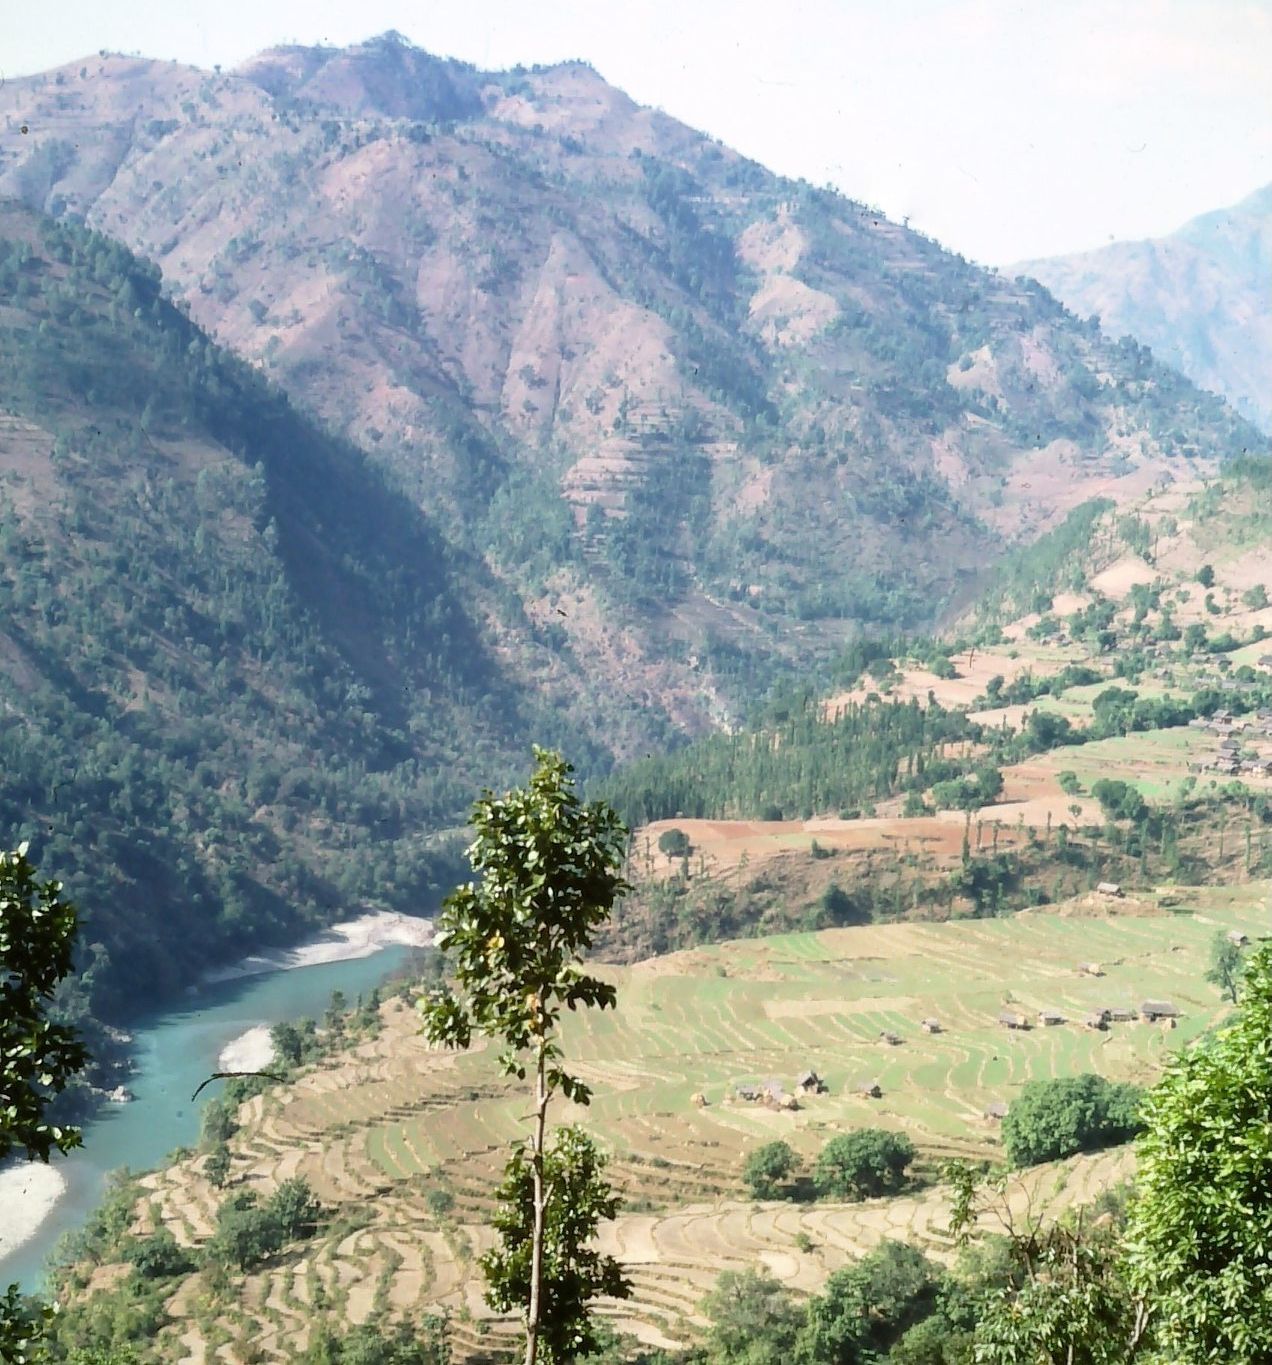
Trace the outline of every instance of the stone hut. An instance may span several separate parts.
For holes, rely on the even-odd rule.
[[[1030,1029],[1030,1022],[1027,1015],[1018,1011],[1004,1010],[998,1017],[998,1023],[1007,1029],[1024,1031]]]
[[[1086,1014],[1083,1021],[1085,1027],[1100,1031],[1106,1031],[1108,1019],[1106,1011],[1098,1010]]]
[[[1096,891],[1099,895],[1112,898],[1122,898],[1124,894],[1122,887],[1118,883],[1108,882],[1099,882],[1096,887]]]
[[[810,1069],[801,1074],[796,1080],[795,1087],[798,1092],[806,1095],[811,1094],[827,1094],[828,1088],[824,1080],[814,1071]]]
[[[936,1018],[925,1018],[920,1022],[920,1027],[923,1032],[929,1034],[937,1034],[943,1032],[940,1023]]]
[[[889,1031],[884,1031],[879,1034],[879,1041],[890,1046],[899,1046],[902,1042],[902,1038],[896,1033]]]
[[[1059,1011],[1052,1009],[1045,1009],[1040,1011],[1038,1016],[1039,1022],[1042,1026],[1047,1027],[1061,1025],[1066,1022],[1066,1017]]]
[[[878,1082],[873,1080],[861,1080],[856,1085],[855,1092],[858,1096],[877,1099],[882,1097],[882,1089]]]

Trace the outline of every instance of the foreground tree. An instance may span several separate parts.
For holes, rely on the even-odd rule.
[[[794,1151],[787,1142],[778,1140],[763,1145],[748,1156],[743,1169],[743,1178],[755,1199],[767,1200],[777,1198],[779,1186],[786,1181],[799,1164]]]
[[[1132,1208],[1127,1238],[1132,1280],[1153,1303],[1157,1329],[1168,1358],[1177,1365],[1219,1361],[1247,1365],[1272,1359],[1272,1074],[1272,946],[1262,947],[1250,958],[1243,979],[1242,1000],[1234,1022],[1197,1047],[1175,1058],[1144,1103],[1146,1130],[1138,1145],[1137,1198]]]
[[[64,1153],[81,1144],[78,1129],[51,1124],[46,1115],[50,1103],[87,1061],[87,1053],[70,1029],[51,1021],[49,1010],[56,985],[71,972],[77,922],[75,906],[62,898],[58,881],[39,882],[24,843],[14,852],[0,852],[0,1163],[18,1151],[33,1160],[47,1161],[54,1149]],[[23,1365],[32,1358],[47,1318],[47,1310],[23,1303],[15,1285],[0,1296],[0,1359],[8,1365]]]
[[[586,1312],[586,1301],[545,1294],[544,1273],[551,1196],[546,1143],[548,1105],[558,1091],[581,1105],[591,1101],[588,1086],[564,1070],[558,1038],[562,1009],[614,1006],[614,987],[582,971],[580,963],[626,885],[621,875],[627,832],[615,812],[602,802],[583,804],[575,794],[571,766],[558,754],[535,747],[535,769],[527,786],[498,797],[487,791],[475,805],[471,821],[477,833],[467,855],[480,880],[460,886],[445,902],[438,923],[437,946],[448,956],[460,995],[438,989],[420,1002],[426,1036],[435,1044],[465,1048],[477,1033],[503,1044],[499,1062],[506,1074],[533,1078],[533,1114],[529,1144],[509,1166],[510,1191],[519,1188],[518,1157],[528,1165],[531,1199],[528,1258],[521,1309],[526,1330],[526,1365],[536,1365],[542,1341],[555,1343],[584,1328],[548,1318],[550,1312]],[[496,1306],[503,1301],[503,1291],[495,1281],[489,1295]],[[514,1200],[505,1214],[514,1221],[520,1217]]]
[[[600,1345],[589,1310],[590,1301],[599,1296],[627,1298],[632,1290],[616,1261],[595,1251],[593,1243],[600,1221],[615,1217],[619,1202],[604,1180],[604,1159],[592,1139],[575,1126],[559,1129],[543,1156],[543,1175],[545,1188],[539,1357],[546,1362],[570,1362],[592,1353]],[[497,1194],[501,1204],[494,1220],[502,1244],[480,1259],[490,1287],[488,1300],[502,1312],[520,1308],[529,1301],[536,1211],[534,1172],[523,1145],[515,1150]]]

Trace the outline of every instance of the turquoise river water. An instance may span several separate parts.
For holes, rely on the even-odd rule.
[[[221,1090],[221,1082],[208,1086],[195,1104],[189,1097],[215,1067],[223,1046],[254,1026],[323,1013],[334,990],[341,990],[350,1001],[372,989],[408,960],[411,949],[392,946],[366,958],[281,971],[205,986],[183,1006],[133,1024],[137,1070],[126,1082],[136,1098],[128,1104],[103,1106],[99,1116],[85,1126],[83,1148],[55,1161],[67,1180],[67,1190],[34,1237],[0,1259],[0,1287],[16,1282],[29,1292],[40,1288],[45,1263],[63,1234],[79,1227],[99,1201],[109,1172],[126,1165],[137,1172],[158,1165],[175,1148],[197,1142],[202,1104]]]

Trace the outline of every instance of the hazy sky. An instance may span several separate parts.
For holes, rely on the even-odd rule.
[[[976,259],[993,264],[1170,231],[1198,212],[1224,206],[1272,180],[1272,0],[674,0],[102,0],[0,0],[0,76],[9,77],[45,69],[101,48],[226,67],[279,42],[347,44],[393,27],[428,50],[495,67],[582,57],[639,101],[658,106],[781,172],[835,185]]]

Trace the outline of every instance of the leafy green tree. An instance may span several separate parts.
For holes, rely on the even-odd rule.
[[[796,1169],[798,1161],[795,1153],[788,1143],[779,1140],[765,1144],[751,1153],[744,1164],[743,1178],[754,1198],[767,1200],[777,1197],[778,1188]]]
[[[922,1253],[904,1243],[886,1241],[855,1264],[846,1266],[831,1275],[821,1295],[811,1300],[795,1357],[798,1365],[822,1365],[823,1361],[846,1365],[882,1359],[905,1332],[934,1311],[942,1281],[941,1272]]]
[[[0,1163],[19,1150],[29,1159],[47,1161],[54,1150],[64,1153],[82,1144],[79,1130],[49,1122],[49,1105],[87,1061],[87,1052],[70,1027],[53,1022],[49,1014],[55,988],[71,971],[77,924],[76,908],[61,897],[62,885],[54,880],[39,883],[25,843],[13,851],[0,851]],[[33,1359],[48,1318],[46,1307],[23,1301],[15,1285],[0,1295],[0,1361],[21,1365]]]
[[[705,1365],[789,1365],[805,1319],[804,1312],[782,1285],[766,1271],[747,1270],[740,1272],[724,1272],[703,1302],[703,1311],[710,1323],[703,1354]]]
[[[1151,1301],[1165,1356],[1177,1365],[1221,1361],[1249,1365],[1272,1358],[1272,1151],[1272,946],[1262,946],[1248,961],[1236,1020],[1194,1048],[1175,1056],[1143,1105],[1146,1129],[1138,1144],[1137,1192],[1127,1232],[1132,1282]]]
[[[1107,819],[1112,820],[1123,819],[1138,823],[1144,819],[1148,808],[1143,798],[1133,786],[1119,779],[1099,779],[1091,785],[1091,794],[1097,799]]]
[[[323,1215],[323,1209],[304,1177],[292,1177],[282,1182],[271,1197],[267,1206],[277,1219],[284,1239],[291,1240],[306,1238],[312,1235]]]
[[[538,1355],[550,1365],[563,1365],[591,1352],[598,1343],[588,1305],[597,1296],[627,1298],[632,1290],[617,1261],[596,1251],[593,1244],[599,1221],[616,1217],[619,1201],[604,1180],[604,1160],[594,1141],[578,1127],[566,1126],[556,1132],[543,1159],[544,1203],[541,1318]],[[500,1311],[520,1310],[529,1300],[534,1259],[537,1194],[534,1169],[523,1146],[518,1146],[506,1167],[494,1221],[501,1245],[482,1257],[480,1263],[490,1285],[489,1302]]]
[[[1230,940],[1224,931],[1218,931],[1212,938],[1210,964],[1204,979],[1222,990],[1234,1005],[1238,1002],[1238,992],[1244,969],[1244,956],[1240,945]]]
[[[280,1222],[275,1212],[267,1207],[261,1207],[254,1192],[245,1192],[231,1197],[219,1210],[217,1228],[206,1247],[206,1254],[211,1261],[233,1266],[244,1271],[274,1255],[285,1241]]]
[[[818,1192],[827,1197],[858,1200],[896,1192],[904,1186],[907,1171],[917,1152],[907,1136],[882,1129],[868,1128],[837,1136],[827,1143],[818,1157],[813,1178]]]
[[[1200,566],[1196,575],[1196,581],[1203,587],[1208,589],[1214,586],[1215,580],[1215,571],[1211,564],[1207,563]]]
[[[231,1156],[227,1145],[223,1142],[218,1144],[204,1162],[203,1172],[211,1184],[218,1189],[223,1188],[227,1181],[231,1168]]]
[[[666,829],[658,838],[658,848],[663,854],[670,858],[686,857],[691,852],[691,843],[687,834],[679,828]]]
[[[1144,1093],[1139,1087],[1126,1083],[1116,1085],[1093,1073],[1079,1076],[1026,1083],[1002,1122],[1002,1140],[1009,1162],[1018,1167],[1049,1161],[1127,1141],[1141,1129],[1138,1111]]]
[[[476,1032],[504,1045],[498,1061],[506,1074],[533,1078],[533,1115],[528,1158],[532,1192],[532,1218],[524,1300],[519,1301],[526,1329],[526,1365],[536,1365],[541,1339],[555,1344],[586,1332],[586,1303],[544,1288],[550,1193],[545,1139],[548,1107],[557,1090],[578,1104],[590,1102],[590,1089],[563,1068],[558,1037],[562,1008],[614,1006],[614,986],[582,971],[579,964],[626,885],[621,875],[627,832],[615,812],[603,802],[581,803],[575,792],[571,767],[559,754],[535,747],[535,768],[527,786],[498,797],[487,790],[475,805],[471,819],[477,835],[469,850],[470,864],[482,880],[461,885],[445,902],[439,920],[438,945],[448,956],[461,997],[439,988],[420,1002],[426,1036],[436,1044],[467,1048]],[[498,1302],[505,1298],[504,1282],[489,1287]],[[583,1316],[556,1320],[549,1315],[557,1309]]]
[[[297,1365],[451,1365],[452,1355],[446,1337],[446,1324],[443,1318],[429,1314],[416,1328],[404,1323],[391,1330],[381,1325],[342,1326],[338,1331],[324,1325],[315,1330],[310,1346],[297,1358]]]
[[[49,1013],[55,987],[72,972],[77,920],[75,905],[61,897],[62,885],[56,881],[39,882],[25,843],[12,852],[0,852],[0,1163],[20,1149],[28,1159],[47,1161],[53,1149],[65,1153],[81,1144],[80,1130],[50,1123],[45,1115],[49,1105],[88,1060],[86,1050],[69,1027],[53,1022]]]
[[[148,1279],[161,1279],[187,1273],[194,1268],[195,1263],[189,1251],[178,1243],[170,1230],[166,1228],[161,1228],[153,1234],[145,1238],[134,1240],[126,1249],[126,1259],[134,1265],[141,1276]]]

